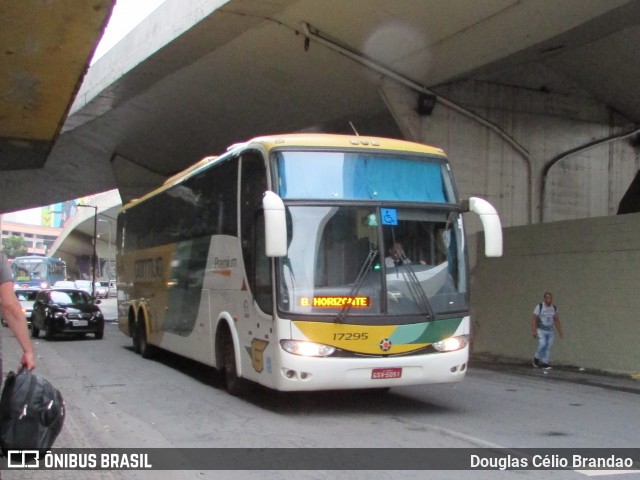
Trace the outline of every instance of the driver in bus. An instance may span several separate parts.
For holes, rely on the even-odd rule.
[[[405,265],[411,265],[413,262],[407,257],[405,253],[402,244],[397,241],[389,248],[389,255],[385,259],[385,265],[388,267],[400,266]],[[426,262],[424,260],[420,260],[420,265],[426,265]]]
[[[402,245],[400,242],[394,242],[392,246],[388,250],[389,255],[385,259],[385,266],[390,267],[411,264],[411,261],[407,258]]]

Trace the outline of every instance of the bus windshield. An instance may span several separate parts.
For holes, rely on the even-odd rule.
[[[46,257],[31,256],[29,257],[18,257],[14,259],[11,265],[14,281],[21,286],[37,286],[43,288],[50,286],[56,281],[63,280],[66,276],[66,267],[63,261]]]
[[[290,220],[290,241],[287,256],[278,260],[278,304],[280,311],[288,315],[302,314],[310,320],[327,321],[342,321],[348,316],[348,323],[415,323],[433,319],[440,315],[464,311],[467,307],[467,284],[463,243],[462,221],[459,213],[445,210],[428,210],[417,208],[390,208],[351,206],[304,206],[290,205],[287,210]]]
[[[46,280],[48,277],[48,263],[42,258],[17,258],[13,261],[14,277],[15,281],[35,281]]]
[[[446,163],[443,158],[423,155],[377,154],[358,152],[328,151],[280,151],[275,154],[279,183],[278,187],[280,196],[285,199],[369,200],[440,203],[455,203],[455,198]]]

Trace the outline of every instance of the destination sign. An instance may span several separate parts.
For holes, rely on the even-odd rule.
[[[368,308],[370,305],[370,297],[366,296],[315,296],[313,297],[302,297],[299,299],[301,307],[332,308],[348,306],[352,308]]]

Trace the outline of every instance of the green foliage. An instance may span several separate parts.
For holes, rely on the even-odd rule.
[[[27,244],[24,238],[20,236],[10,236],[2,240],[3,250],[6,256],[11,259],[21,256],[27,255]]]

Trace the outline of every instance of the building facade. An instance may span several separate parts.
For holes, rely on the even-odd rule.
[[[5,221],[0,219],[1,236],[2,240],[9,237],[14,236],[22,237],[26,241],[27,247],[27,253],[30,255],[39,255],[46,256],[49,250],[63,230],[60,228],[32,225],[14,222]]]

